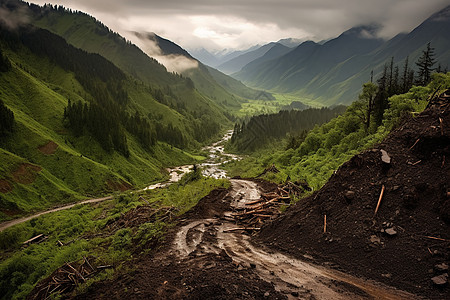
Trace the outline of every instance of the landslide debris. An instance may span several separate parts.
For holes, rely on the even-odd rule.
[[[418,116],[407,121],[394,131],[381,143],[372,149],[357,155],[340,167],[320,191],[302,200],[277,219],[263,227],[258,237],[259,241],[298,257],[308,254],[325,262],[331,262],[347,272],[379,281],[430,298],[443,299],[449,296],[448,269],[434,267],[450,264],[450,100],[444,95]]]

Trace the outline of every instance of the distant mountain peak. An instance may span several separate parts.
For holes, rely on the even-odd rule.
[[[371,24],[367,25],[363,25],[355,27],[352,28],[348,30],[341,34],[341,36],[351,36],[359,38],[370,39],[377,39],[378,37],[378,33],[381,29],[381,25],[377,24]]]
[[[440,11],[432,15],[428,20],[431,21],[438,22],[445,21],[449,21],[450,19],[450,5]]]

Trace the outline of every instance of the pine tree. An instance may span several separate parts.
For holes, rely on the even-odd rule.
[[[434,48],[431,47],[430,41],[427,45],[427,46],[426,50],[424,50],[421,56],[416,63],[416,64],[419,68],[418,75],[418,82],[419,84],[424,86],[428,84],[431,80],[431,73],[434,69],[433,66],[436,62],[434,58]]]

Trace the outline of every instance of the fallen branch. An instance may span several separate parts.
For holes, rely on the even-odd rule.
[[[420,160],[414,163],[409,163],[413,166],[414,166],[420,163],[422,161]]]
[[[446,242],[450,242],[450,240],[445,239],[431,236],[424,236],[425,238],[437,240]]]
[[[410,151],[413,147],[414,148],[415,145],[419,142],[420,138],[416,140],[415,142],[409,149]]]
[[[384,193],[385,187],[386,186],[382,185],[382,188],[379,198],[374,214],[374,218],[375,217],[378,211],[382,198]]]
[[[325,234],[327,230],[327,216],[325,213],[324,218],[324,227],[323,230]]]
[[[441,135],[444,135],[443,126],[443,120],[440,116],[439,118],[441,133]]]
[[[252,227],[254,228],[235,228],[227,229],[223,231],[225,233],[237,231],[244,230],[244,231],[249,230],[260,230],[260,228],[256,227]]]
[[[265,200],[262,198],[259,199],[254,201],[253,201],[245,203],[245,205],[253,205],[261,202]]]

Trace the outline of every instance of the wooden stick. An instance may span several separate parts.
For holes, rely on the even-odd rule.
[[[420,160],[416,162],[411,164],[413,166],[418,164],[422,161]]]
[[[223,231],[225,233],[237,231],[244,230],[260,230],[260,228],[254,227],[250,228],[235,228],[227,229]]]
[[[265,218],[269,218],[273,216],[272,215],[262,214],[256,214],[253,216]]]
[[[384,193],[385,187],[386,186],[382,185],[382,188],[379,198],[374,214],[374,218],[377,213],[382,199]]]
[[[443,120],[440,116],[439,118],[441,133],[441,135],[444,135],[443,126]]]
[[[431,248],[427,248],[430,254],[432,255],[433,254],[431,250],[429,249]]]
[[[416,142],[408,149],[410,150],[419,142],[420,138],[416,140]]]
[[[265,200],[261,198],[260,199],[253,201],[245,203],[245,205],[251,205],[259,203]]]
[[[327,230],[327,216],[325,213],[324,218],[324,227],[323,230],[325,234]]]
[[[431,236],[423,236],[426,238],[437,240],[441,241],[450,242],[450,240],[445,239]]]

